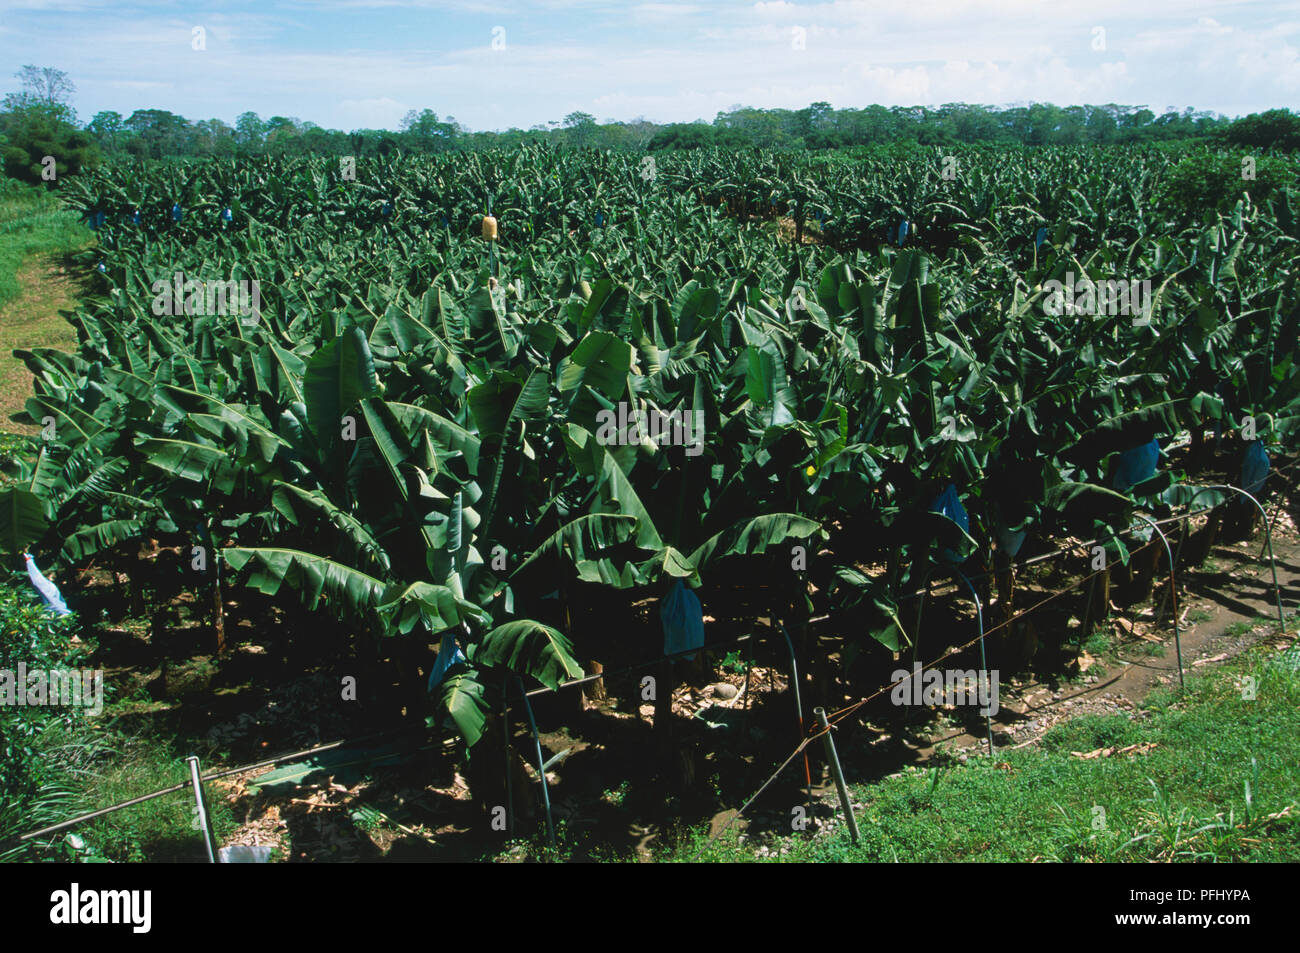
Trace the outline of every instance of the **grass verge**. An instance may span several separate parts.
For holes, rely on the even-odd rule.
[[[26,258],[34,255],[65,254],[84,248],[93,240],[93,232],[80,222],[76,213],[62,208],[52,193],[13,181],[0,179],[0,307],[17,298],[22,290],[16,274]]]
[[[0,860],[129,861],[204,860],[201,828],[197,825],[192,791],[181,790],[24,844],[12,843],[20,835],[187,780],[185,739],[129,732],[115,725],[113,699],[105,697],[101,714],[73,705],[14,705],[8,699],[17,690],[30,695],[31,672],[93,668],[89,644],[73,640],[76,633],[86,634],[75,615],[59,618],[39,603],[25,577],[16,573],[0,580],[0,695]],[[207,788],[207,807],[219,840],[237,827],[229,804],[214,787]],[[24,663],[28,674],[25,685],[16,684],[17,664]]]
[[[58,313],[73,306],[81,291],[80,283],[70,274],[66,256],[93,243],[94,233],[81,223],[74,212],[63,209],[52,194],[23,184],[0,178],[0,411],[7,422],[0,425],[11,430],[31,430],[8,422],[8,416],[22,409],[25,399],[31,395],[31,379],[22,363],[10,355],[15,348],[53,347],[70,350],[76,343],[75,329]]]
[[[758,840],[730,830],[700,859],[727,862],[765,860],[813,862],[872,861],[1294,861],[1300,858],[1300,778],[1293,768],[1300,758],[1300,646],[1294,643],[1282,652],[1259,645],[1218,670],[1189,677],[1186,693],[1161,689],[1148,698],[1136,716],[1086,716],[1063,723],[1049,731],[1039,748],[1000,752],[995,759],[972,758],[965,764],[909,770],[874,784],[852,786],[862,841],[854,846],[841,822],[819,835],[796,834]],[[693,833],[664,859],[687,860],[706,842],[703,833]]]

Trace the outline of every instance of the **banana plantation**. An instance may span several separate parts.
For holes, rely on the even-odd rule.
[[[509,151],[356,160],[320,158],[114,164],[67,183],[63,196],[98,232],[85,261],[97,288],[74,314],[76,349],[18,351],[35,381],[20,422],[41,431],[30,452],[14,456],[3,495],[3,547],[52,567],[75,610],[78,571],[107,571],[128,607],[167,627],[180,597],[203,622],[201,651],[222,660],[236,653],[254,606],[275,606],[280,627],[261,638],[333,632],[359,664],[386,665],[380,704],[398,718],[452,733],[471,757],[490,748],[499,714],[521,694],[693,649],[762,633],[785,672],[787,633],[804,699],[834,710],[888,684],[899,663],[928,662],[979,635],[971,601],[945,609],[916,595],[970,576],[989,626],[1027,605],[1018,561],[1088,540],[1069,569],[1079,577],[1105,566],[1052,625],[1008,624],[987,640],[988,663],[1008,672],[1042,663],[1117,600],[1150,598],[1165,553],[1144,523],[1184,512],[1202,485],[1198,506],[1224,501],[1233,486],[1263,495],[1265,474],[1289,462],[1300,417],[1297,160],[1242,156],[1154,147],[896,147],[818,154],[713,149],[651,154],[525,147]],[[684,666],[650,668],[675,684],[692,677]],[[778,760],[799,740],[791,730],[763,761]],[[656,735],[673,716],[661,703],[653,718]]]

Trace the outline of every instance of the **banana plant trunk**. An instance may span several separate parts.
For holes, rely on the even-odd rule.
[[[1082,637],[1086,640],[1095,626],[1105,621],[1109,616],[1109,611],[1111,580],[1111,570],[1109,565],[1091,579],[1086,595],[1082,626]]]
[[[1191,438],[1189,450],[1189,460],[1193,473],[1198,473],[1203,470],[1207,462],[1207,446],[1205,438],[1205,428],[1198,423],[1191,426]]]
[[[216,649],[218,657],[224,657],[227,652],[224,624],[224,610],[220,570],[220,560],[214,555],[214,567],[212,593],[212,612]]]
[[[671,726],[672,716],[672,698],[676,677],[673,660],[665,657],[658,668],[653,688],[654,700],[653,731],[661,746],[668,747],[672,734]]]
[[[1158,538],[1153,536],[1148,552],[1141,557],[1130,560],[1130,570],[1132,583],[1129,596],[1130,603],[1139,603],[1150,599],[1154,587],[1155,575],[1163,549],[1159,544]]]
[[[583,691],[588,700],[597,706],[605,704],[607,697],[607,693],[603,677],[584,684]],[[597,676],[603,674],[603,664],[593,659],[584,663],[584,670],[587,676]]]

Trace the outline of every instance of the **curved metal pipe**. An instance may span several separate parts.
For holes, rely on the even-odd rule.
[[[205,800],[198,757],[190,754],[187,758],[196,805],[195,810],[197,817],[201,825],[207,857],[209,863],[216,863],[215,848],[215,840]]]
[[[959,568],[954,567],[955,574],[963,581],[970,592],[976,606],[979,631],[979,642],[981,658],[981,669],[987,685],[989,678],[989,671],[987,666],[982,609],[982,604],[971,582]],[[989,751],[991,757],[994,751],[993,733],[991,727],[991,715],[987,706],[984,712],[986,723]]]
[[[802,742],[805,733],[796,656],[792,641],[783,623],[778,618],[777,623],[780,627],[786,642],[791,662],[791,681],[796,707],[799,729],[799,737]],[[805,770],[807,805],[810,809],[812,800],[810,766],[806,748],[803,754]]]
[[[514,679],[522,698],[535,744],[539,775],[541,782],[549,840],[553,850],[557,850],[549,796],[549,792],[545,769],[545,761],[542,754],[540,739],[530,702],[520,677],[516,675]]]
[[[1177,664],[1181,690],[1185,688],[1181,648],[1181,641],[1178,620],[1176,593],[1175,559],[1165,534],[1155,522],[1142,514],[1134,514],[1145,522],[1160,536],[1170,562],[1170,589],[1172,605],[1171,619],[1173,623],[1177,657]]]
[[[1266,545],[1269,556],[1279,622],[1283,632],[1285,632],[1285,620],[1281,600],[1280,587],[1277,578],[1275,558],[1271,538],[1271,522],[1265,510],[1256,498],[1244,489],[1229,485],[1210,485],[1197,488],[1188,503],[1189,508],[1198,496],[1205,492],[1213,490],[1227,490],[1236,492],[1244,496],[1252,502],[1263,517],[1266,539]],[[1177,552],[1181,552],[1182,538],[1181,536]]]

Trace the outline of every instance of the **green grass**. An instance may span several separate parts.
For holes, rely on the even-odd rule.
[[[206,767],[212,767],[210,747],[187,737],[167,738],[160,730],[128,733],[117,719],[131,702],[114,697],[106,688],[105,709],[96,717],[83,708],[0,706],[0,846],[19,836],[189,779],[184,758],[194,744]],[[20,846],[1,846],[0,860],[74,860],[69,832],[77,839],[76,860],[203,860],[202,832],[194,828],[193,792],[181,790]],[[0,667],[11,668],[13,659],[25,660],[31,668],[95,667],[92,642],[71,643],[70,635],[87,632],[75,616],[58,618],[42,606],[24,576],[15,573],[0,575]],[[207,786],[207,805],[219,839],[237,826],[221,788]]]
[[[93,232],[80,222],[76,213],[63,209],[51,193],[12,181],[0,180],[0,307],[17,298],[22,291],[17,276],[18,269],[30,255],[69,253],[85,247],[93,240]]]
[[[1265,617],[1260,616],[1250,620],[1242,620],[1232,623],[1227,627],[1226,634],[1231,637],[1239,637],[1249,632],[1258,627],[1270,625],[1270,621]]]
[[[34,432],[36,428],[11,422],[8,417],[21,410],[32,393],[32,377],[22,362],[11,356],[13,350],[43,347],[72,350],[77,342],[74,328],[59,312],[73,308],[84,289],[76,268],[67,260],[70,253],[91,245],[95,234],[81,223],[75,213],[61,208],[51,193],[0,178],[0,405],[1,427],[11,431]]]
[[[122,810],[79,826],[76,831],[86,842],[112,860],[123,861],[204,860],[203,832],[195,826],[197,815],[193,792],[187,788]],[[189,771],[183,753],[162,739],[136,738],[119,740],[110,757],[105,759],[93,783],[82,790],[91,808],[113,804],[189,780]],[[219,844],[238,826],[220,787],[210,783],[205,786],[205,802]],[[200,764],[202,769],[211,770],[211,765]]]
[[[146,736],[129,737],[111,728],[96,727],[81,721],[71,724],[51,723],[33,745],[49,776],[39,796],[28,799],[8,817],[0,809],[0,830],[10,837],[189,780],[185,754],[164,739]],[[205,856],[201,830],[195,828],[195,803],[191,790],[182,789],[59,832],[21,852],[2,860],[72,859],[66,836],[74,833],[81,843],[79,859],[104,858],[118,862],[145,861],[202,861]],[[220,787],[205,785],[206,803],[218,844],[238,826]],[[111,705],[100,722],[109,718]],[[208,771],[213,765],[200,763]]]
[[[1300,860],[1300,776],[1293,770],[1300,753],[1300,654],[1294,647],[1283,654],[1255,648],[1221,670],[1189,679],[1185,697],[1162,689],[1145,702],[1151,717],[1136,722],[1122,715],[1081,717],[1056,726],[1045,736],[1041,749],[1011,751],[934,771],[912,770],[875,784],[854,786],[862,843],[852,846],[842,824],[822,838],[792,835],[767,842],[789,850],[782,859],[797,861],[1291,861]],[[758,843],[738,840],[730,830],[702,859],[718,861],[753,861]],[[1071,754],[1144,743],[1157,745],[1147,753],[1082,759]],[[665,859],[690,859],[706,838],[696,831]],[[1243,700],[1243,678],[1255,678],[1256,699]]]

